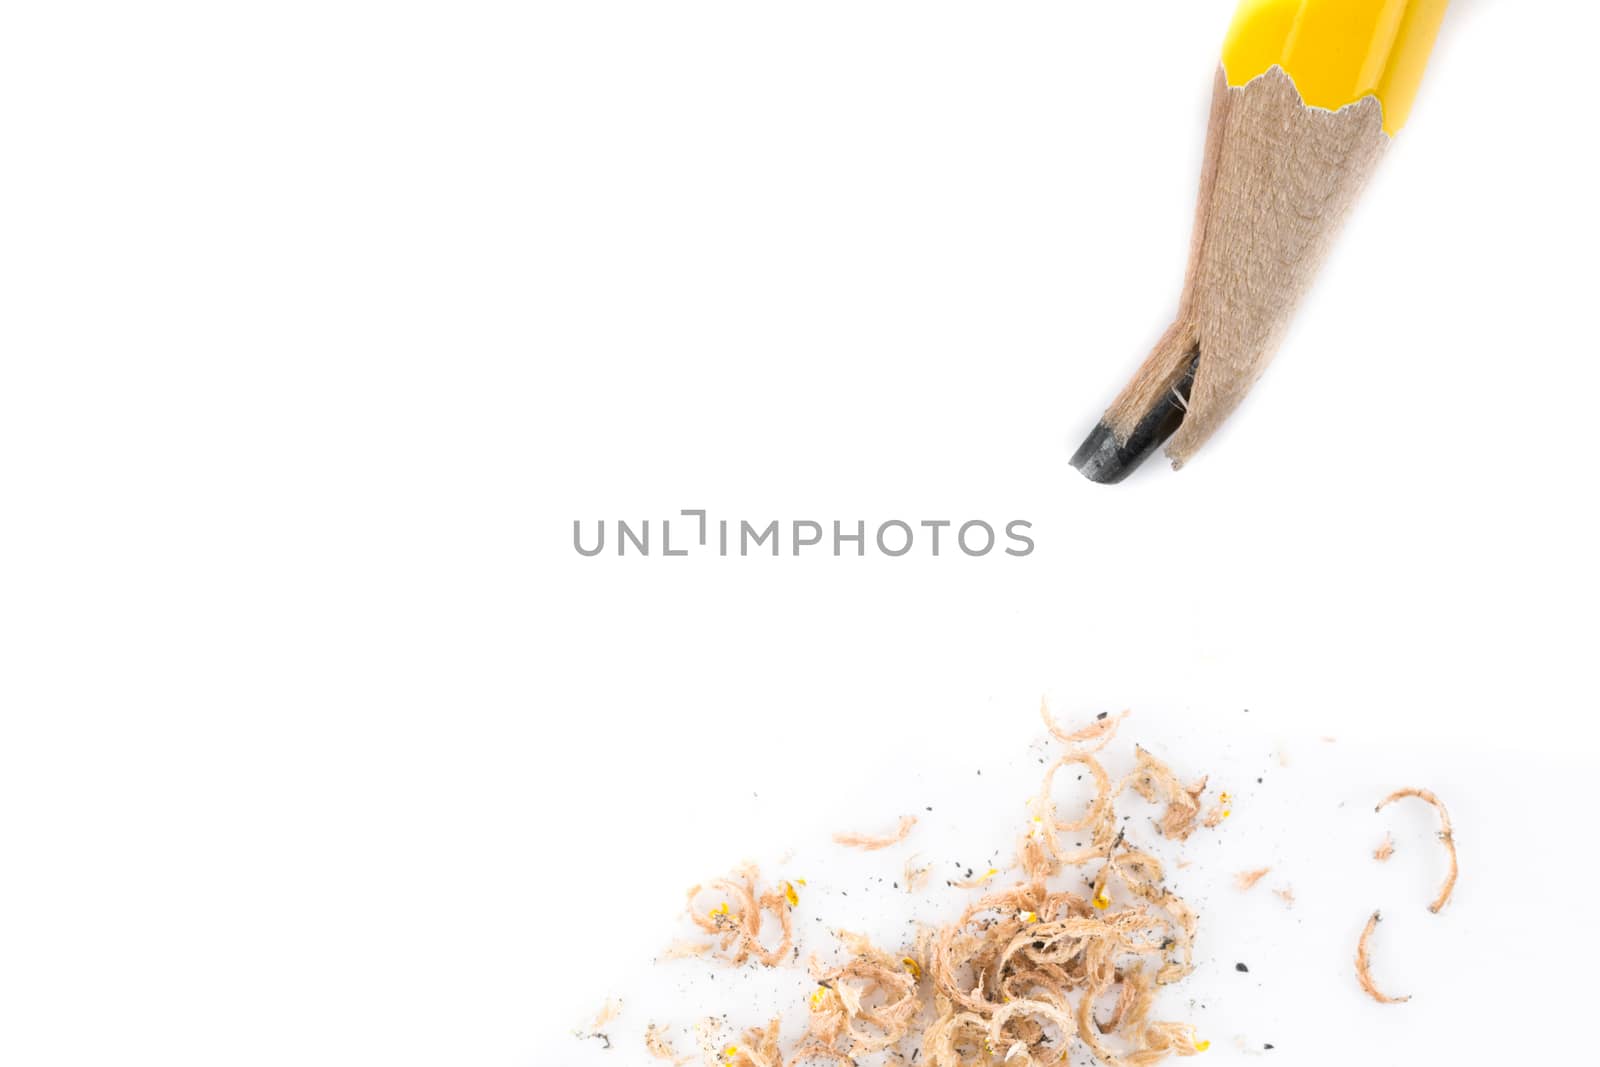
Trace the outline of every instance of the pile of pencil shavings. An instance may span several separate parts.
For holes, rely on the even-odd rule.
[[[1220,803],[1202,817],[1200,800],[1207,783],[1184,784],[1166,765],[1140,748],[1132,771],[1114,782],[1095,755],[1112,740],[1123,716],[1103,716],[1077,732],[1065,732],[1041,709],[1050,732],[1067,750],[1049,768],[1038,793],[1028,804],[1029,822],[1016,850],[1020,881],[993,889],[994,870],[968,883],[990,888],[949,925],[922,928],[912,944],[887,953],[857,934],[838,934],[845,963],[827,966],[812,956],[807,1034],[786,1054],[780,1046],[781,1017],[730,1040],[715,1034],[714,1020],[700,1024],[698,1055],[680,1055],[663,1029],[651,1025],[645,1043],[654,1057],[680,1065],[696,1062],[741,1067],[803,1067],[808,1064],[854,1064],[871,1053],[936,1067],[1002,1063],[1016,1067],[1061,1063],[1076,1040],[1108,1067],[1144,1067],[1172,1055],[1191,1056],[1208,1048],[1189,1023],[1151,1020],[1157,991],[1191,973],[1197,915],[1165,885],[1162,864],[1118,829],[1117,802],[1127,789],[1163,808],[1153,831],[1168,839],[1185,840],[1200,826],[1215,826],[1228,812]],[[793,944],[789,910],[799,901],[795,884],[762,889],[758,871],[749,868],[689,892],[691,919],[712,940],[676,945],[667,955],[709,955],[731,964],[782,965]],[[1080,818],[1061,819],[1050,790],[1059,769],[1083,767],[1097,790]],[[873,850],[904,839],[916,820],[907,818],[892,836],[838,835],[840,844]],[[781,938],[769,949],[761,939],[764,916],[776,922]],[[1087,895],[1051,886],[1070,872],[1087,888]]]

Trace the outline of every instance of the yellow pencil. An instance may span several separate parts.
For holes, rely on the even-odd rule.
[[[1409,114],[1449,0],[1243,0],[1226,39],[1213,99],[1188,267],[1177,318],[1071,460],[1093,482],[1119,482],[1165,442],[1175,469],[1188,460],[1237,406],[1269,362],[1336,234],[1389,143]]]

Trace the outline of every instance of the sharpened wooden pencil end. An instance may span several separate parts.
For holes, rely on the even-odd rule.
[[[1102,484],[1115,484],[1123,480],[1166,443],[1182,424],[1186,415],[1197,360],[1190,356],[1181,378],[1167,389],[1121,440],[1112,424],[1104,420],[1098,423],[1069,461],[1090,481]]]
[[[1083,442],[1070,460],[1071,464],[1093,483],[1114,484],[1121,482],[1158,450],[1182,422],[1183,408],[1175,402],[1161,405],[1141,422],[1126,442],[1119,442],[1112,428],[1103,422],[1099,423]]]
[[[1118,444],[1111,428],[1100,422],[1084,441],[1071,459],[1070,463],[1092,482],[1103,484],[1115,484],[1122,481],[1147,458],[1148,452],[1136,453]]]
[[[1267,367],[1339,229],[1389,143],[1377,97],[1367,96],[1334,112],[1307,106],[1291,78],[1277,65],[1240,88],[1229,87],[1225,70],[1218,71],[1184,289],[1174,321],[1072,460],[1093,482],[1118,483],[1163,443],[1176,468],[1189,460],[1236,408]]]

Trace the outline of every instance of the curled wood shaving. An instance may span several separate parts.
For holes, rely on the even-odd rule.
[[[1235,877],[1235,887],[1240,891],[1247,891],[1251,889],[1265,877],[1271,871],[1270,866],[1258,869],[1241,872]]]
[[[1209,1042],[1196,1041],[1195,1028],[1190,1024],[1173,1022],[1151,1023],[1145,1030],[1143,1047],[1122,1061],[1130,1067],[1145,1067],[1162,1059],[1170,1053],[1183,1057],[1196,1055],[1209,1047]]]
[[[1041,699],[1040,715],[1048,731],[1059,741],[1068,747],[1069,753],[1087,755],[1106,747],[1114,736],[1122,720],[1128,716],[1129,711],[1125,710],[1113,716],[1102,712],[1096,719],[1080,729],[1069,732],[1059,726],[1049,712],[1047,703]]]
[[[987,1020],[976,1013],[945,1011],[924,1031],[922,1047],[926,1061],[934,1067],[961,1067],[986,1054],[989,1046]]]
[[[698,927],[717,938],[717,951],[730,964],[739,965],[752,958],[769,967],[776,966],[788,955],[793,943],[791,906],[782,887],[761,892],[758,888],[759,871],[753,866],[745,866],[730,878],[718,879],[705,886],[696,885],[687,892],[689,917]],[[767,949],[761,939],[763,912],[775,916],[781,929],[781,941],[775,948]],[[720,902],[706,909],[701,895],[721,898]]]
[[[811,1013],[809,1035],[815,1045],[844,1051],[850,1058],[885,1050],[901,1042],[907,1035],[921,1007],[917,991],[917,975],[921,969],[914,959],[894,957],[875,948],[864,936],[841,932],[840,938],[852,958],[845,965],[825,969],[813,963],[813,974],[819,986],[810,999]]]
[[[1117,831],[1115,801],[1126,786],[1169,807],[1157,828],[1173,836],[1186,837],[1197,821],[1199,787],[1185,787],[1164,764],[1140,750],[1135,772],[1115,785],[1083,744],[1104,748],[1118,723],[1068,733],[1045,716],[1053,734],[1072,748],[1047,769],[1038,794],[1029,803],[1030,824],[1017,849],[1023,881],[978,898],[955,922],[936,931],[926,964],[936,1018],[923,1032],[923,1062],[932,1067],[966,1067],[972,1063],[1044,1064],[1062,1061],[1068,1041],[1079,1040],[1107,1067],[1145,1067],[1173,1054],[1190,1056],[1206,1048],[1188,1024],[1150,1021],[1156,988],[1190,973],[1197,917],[1189,906],[1164,886],[1162,864]],[[1051,790],[1056,774],[1069,765],[1084,768],[1096,792],[1079,819],[1059,819]],[[1098,863],[1090,897],[1051,889],[1047,879],[1066,868]],[[1094,1018],[1097,1000],[1115,993],[1115,1001],[1105,1021]],[[1071,845],[1060,840],[1063,833],[1079,835]]]
[[[1101,1033],[1113,1033],[1125,1023],[1136,1024],[1148,1011],[1152,997],[1149,981],[1141,961],[1125,969],[1122,975],[1121,989],[1110,1016],[1104,1023],[1096,1022],[1097,1027]]]
[[[1199,800],[1208,782],[1203,778],[1193,785],[1184,785],[1173,773],[1167,765],[1142,748],[1136,748],[1137,763],[1134,771],[1129,777],[1133,790],[1143,798],[1154,803],[1166,802],[1166,809],[1158,825],[1162,835],[1170,839],[1185,840],[1195,831],[1200,806]],[[1217,821],[1223,817],[1222,809],[1218,807]]]
[[[774,1018],[766,1027],[747,1029],[741,1041],[723,1050],[720,1061],[730,1067],[784,1067],[784,1060],[779,1045],[779,1033],[782,1018]]]
[[[914,855],[906,860],[903,870],[904,887],[907,893],[914,893],[925,883],[931,867],[917,864],[918,856]]]
[[[898,952],[883,951],[861,936],[840,933],[843,962],[811,960],[808,1032],[786,1065],[778,1055],[776,1022],[714,1052],[710,1061],[735,1067],[791,1067],[815,1063],[854,1064],[863,1056],[884,1055],[906,1062],[904,1043],[920,1037],[920,1067],[974,1067],[977,1063],[1025,1067],[1065,1062],[1072,1042],[1081,1042],[1104,1067],[1148,1067],[1172,1055],[1191,1056],[1207,1048],[1188,1023],[1151,1020],[1157,990],[1191,973],[1197,914],[1165,885],[1162,864],[1119,831],[1115,805],[1126,788],[1166,807],[1156,827],[1163,835],[1183,840],[1196,828],[1203,782],[1187,787],[1165,765],[1141,749],[1133,772],[1115,783],[1093,755],[1109,745],[1123,716],[1106,716],[1079,730],[1063,730],[1041,709],[1046,725],[1067,750],[1046,772],[1037,795],[1028,802],[1029,825],[1018,846],[1019,881],[998,887],[998,869],[957,884],[985,889],[951,924],[919,930],[914,947]],[[692,916],[733,963],[752,957],[771,963],[790,946],[782,894],[758,892],[753,868],[690,893]],[[1081,815],[1061,819],[1051,792],[1056,775],[1064,767],[1079,767],[1096,791]],[[784,943],[768,953],[756,939],[763,909],[784,920]],[[854,847],[881,848],[903,839],[915,820],[907,817],[894,837],[839,835],[834,839]],[[1073,868],[1093,886],[1090,896],[1051,887],[1049,877]],[[928,872],[912,858],[905,866],[907,889],[912,892]]]
[[[695,1040],[700,1049],[703,1061],[708,1063],[716,1061],[721,1054],[723,1046],[720,1040],[724,1027],[723,1021],[714,1016],[703,1017],[694,1027]]]
[[[904,816],[900,818],[897,830],[891,835],[874,835],[855,833],[837,833],[833,835],[834,842],[842,846],[857,848],[867,851],[881,850],[905,840],[917,822],[917,818],[913,816]]]
[[[1076,1015],[1057,1001],[1042,998],[1034,999],[1021,998],[1008,1001],[995,1011],[989,1022],[987,1042],[989,1048],[1006,1050],[1004,1058],[1007,1062],[1018,1060],[1026,1065],[1034,1063],[1032,1047],[1042,1041],[1046,1023],[1055,1028],[1056,1037],[1052,1044],[1063,1044],[1077,1032]]]
[[[1439,816],[1441,825],[1439,839],[1445,846],[1449,859],[1449,871],[1437,897],[1429,906],[1430,911],[1437,915],[1449,901],[1458,877],[1458,862],[1451,823],[1447,810],[1440,800],[1429,789],[1403,788],[1392,793],[1378,804],[1374,811],[1380,811],[1391,802],[1408,797],[1416,798],[1434,807]]]
[[[1395,851],[1392,833],[1386,835],[1382,843],[1374,850],[1373,855],[1374,859],[1379,862],[1386,862],[1391,858]]]
[[[1379,911],[1374,911],[1367,922],[1359,940],[1356,958],[1356,973],[1361,986],[1374,1000],[1384,1004],[1402,1003],[1409,1000],[1411,996],[1391,996],[1378,989],[1370,973],[1370,940],[1381,918]]]
[[[1102,856],[1108,852],[1115,837],[1114,790],[1110,778],[1097,760],[1086,754],[1067,754],[1048,767],[1038,794],[1030,803],[1030,823],[1028,831],[1019,848],[1019,858],[1024,871],[1034,877],[1045,877],[1059,872],[1063,866],[1074,866]],[[1061,768],[1075,765],[1087,768],[1097,791],[1081,819],[1070,821],[1059,820],[1052,793],[1055,775]],[[1060,842],[1059,835],[1084,831],[1089,831],[1090,844],[1069,852]]]

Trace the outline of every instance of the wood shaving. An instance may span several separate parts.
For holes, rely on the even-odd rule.
[[[1191,908],[1164,887],[1161,863],[1116,832],[1115,800],[1128,784],[1148,799],[1167,800],[1170,808],[1158,827],[1179,837],[1193,831],[1199,790],[1183,786],[1164,765],[1140,749],[1136,770],[1115,786],[1095,759],[1080,747],[1053,763],[1030,807],[1030,826],[1017,851],[1024,881],[984,895],[934,936],[926,967],[936,1019],[923,1031],[923,1061],[931,1067],[962,1067],[987,1057],[1019,1065],[1059,1062],[1072,1038],[1081,1041],[1107,1067],[1144,1067],[1172,1054],[1192,1055],[1205,1049],[1188,1023],[1151,1022],[1149,1016],[1157,987],[1178,980],[1192,969],[1192,943],[1198,920]],[[1059,820],[1051,792],[1056,771],[1070,765],[1085,767],[1097,790],[1081,819]],[[1046,879],[1065,868],[1098,863],[1092,897],[1049,889]],[[1118,723],[1068,733],[1048,721],[1052,734],[1068,745],[1106,747]],[[1089,843],[1071,852],[1058,840],[1060,834],[1088,831]],[[1110,1016],[1103,1022],[1094,1017],[1098,999],[1116,993]]]
[[[1386,834],[1382,843],[1374,850],[1373,855],[1374,859],[1379,862],[1386,862],[1391,858],[1395,851],[1392,834]]]
[[[779,1045],[779,1033],[782,1018],[774,1018],[766,1027],[748,1029],[740,1042],[733,1044],[723,1050],[720,1062],[732,1067],[784,1067],[784,1060]]]
[[[903,870],[904,887],[907,893],[914,893],[925,883],[931,868],[925,865],[919,866],[917,862],[919,856],[913,855],[906,860]]]
[[[1058,873],[1063,866],[1075,866],[1104,855],[1110,850],[1115,834],[1115,817],[1112,807],[1116,791],[1103,767],[1091,755],[1068,753],[1048,768],[1038,794],[1029,804],[1031,821],[1028,832],[1019,846],[1019,857],[1024,870],[1046,876]],[[1090,772],[1097,791],[1081,819],[1065,822],[1058,819],[1052,793],[1055,774],[1064,766],[1082,765]],[[1066,851],[1059,839],[1060,834],[1076,833],[1089,830],[1090,844],[1073,851]]]
[[[1071,753],[1087,755],[1104,748],[1114,736],[1122,720],[1130,714],[1127,709],[1113,716],[1103,713],[1087,725],[1075,731],[1068,732],[1059,726],[1049,712],[1047,703],[1041,699],[1040,715],[1047,729],[1057,740],[1066,745]]]
[[[904,816],[900,818],[897,830],[891,835],[873,835],[854,833],[837,833],[833,835],[833,841],[841,846],[857,848],[866,851],[874,851],[886,848],[905,840],[917,822],[917,818],[913,816]]]
[[[1292,888],[1286,886],[1281,888],[1273,890],[1274,895],[1278,897],[1287,907],[1293,907],[1296,901],[1296,898]]]
[[[1448,902],[1458,879],[1458,862],[1451,823],[1447,810],[1435,794],[1426,789],[1404,788],[1392,793],[1378,804],[1375,810],[1381,812],[1384,807],[1397,800],[1409,797],[1416,798],[1434,807],[1440,818],[1441,827],[1438,837],[1445,846],[1449,859],[1449,871],[1437,897],[1429,906],[1429,910],[1437,915]]]
[[[1374,1000],[1384,1004],[1402,1003],[1411,999],[1409,995],[1401,996],[1392,996],[1381,991],[1376,985],[1370,973],[1370,940],[1381,919],[1379,912],[1374,911],[1368,921],[1359,940],[1356,958],[1356,973],[1361,986]]]
[[[791,907],[783,887],[758,892],[759,871],[754,865],[746,865],[730,878],[718,879],[705,886],[697,885],[688,890],[688,914],[698,927],[717,938],[717,952],[730,964],[739,965],[752,958],[769,967],[778,965],[789,953],[793,942]],[[762,916],[764,912],[776,916],[781,930],[781,942],[769,951],[761,940]],[[703,895],[721,897],[720,903],[706,909],[697,906]]]
[[[622,1007],[621,1001],[615,998],[608,998],[586,1028],[575,1031],[577,1037],[602,1041],[606,1050],[612,1047],[611,1037],[601,1029],[620,1014]]]
[[[589,1026],[590,1031],[597,1031],[607,1023],[616,1018],[622,1010],[622,1002],[615,998],[608,998]]]
[[[1195,831],[1200,808],[1199,799],[1206,787],[1207,781],[1203,778],[1193,785],[1184,785],[1173,773],[1167,765],[1142,748],[1136,748],[1137,763],[1135,771],[1128,777],[1133,789],[1143,798],[1154,803],[1166,802],[1166,809],[1158,825],[1162,835],[1170,839],[1185,840]]]
[[[865,937],[841,931],[839,937],[852,958],[842,966],[824,969],[813,961],[812,970],[819,986],[810,999],[811,1014],[809,1028],[810,1045],[826,1049],[837,1049],[852,1058],[894,1047],[908,1035],[921,1007],[916,985],[922,966],[910,957],[894,957],[875,948]]]
[[[657,959],[662,961],[702,956],[710,953],[715,946],[711,943],[680,940],[672,943]]]
[[[1133,772],[1115,784],[1092,754],[1109,745],[1123,716],[1106,716],[1077,731],[1062,730],[1040,709],[1052,734],[1069,750],[1046,770],[1038,795],[1029,801],[1029,827],[1017,846],[1018,882],[997,888],[998,868],[957,884],[987,890],[946,926],[920,929],[914,946],[900,952],[883,951],[862,936],[839,933],[842,962],[811,960],[808,1031],[786,1064],[779,1053],[777,1020],[716,1051],[712,1061],[734,1067],[792,1067],[815,1063],[852,1064],[878,1053],[910,1063],[902,1044],[920,1039],[918,1067],[973,1067],[978,1063],[1026,1067],[1064,1062],[1075,1039],[1106,1067],[1148,1067],[1172,1055],[1191,1056],[1208,1048],[1189,1023],[1151,1020],[1157,991],[1191,973],[1198,916],[1164,884],[1163,865],[1119,830],[1115,804],[1126,788],[1166,807],[1155,827],[1162,835],[1184,840],[1196,829],[1203,783],[1185,786],[1166,765],[1139,748]],[[787,912],[781,892],[759,893],[753,867],[690,892],[690,914],[730,962],[776,962],[790,944]],[[1056,773],[1064,766],[1083,767],[1096,792],[1080,817],[1060,819],[1051,791]],[[783,944],[768,952],[757,939],[761,911],[775,912],[783,922]],[[1047,879],[1072,867],[1093,886],[1090,896],[1051,888]],[[894,838],[837,835],[853,847],[884,847],[904,838],[915,819],[906,818]],[[927,875],[913,857],[904,868],[908,891]]]
[[[1254,870],[1241,872],[1235,877],[1235,887],[1240,891],[1247,891],[1251,889],[1265,877],[1271,871],[1270,866]]]
[[[809,1044],[799,1049],[788,1062],[788,1067],[798,1067],[796,1065],[823,1062],[829,1062],[847,1067],[859,1067],[856,1061],[847,1053],[818,1044]]]
[[[720,1039],[724,1029],[723,1021],[714,1016],[708,1016],[697,1022],[694,1027],[694,1035],[704,1062],[715,1062],[722,1052],[722,1043]]]

